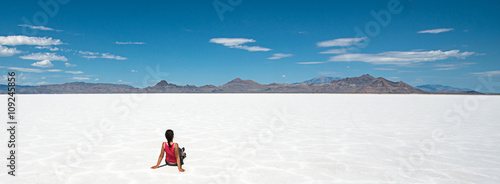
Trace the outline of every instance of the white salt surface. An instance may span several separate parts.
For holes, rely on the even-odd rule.
[[[5,129],[1,132],[0,163],[4,169],[0,174],[0,183],[151,183],[155,182],[176,183],[374,183],[500,183],[500,96],[410,95],[289,94],[199,94],[95,95],[18,95],[18,103],[17,168],[15,177],[7,176],[7,135]],[[175,133],[174,141],[186,148],[185,172],[181,173],[174,167],[165,166],[154,170],[149,168],[156,164],[166,129],[173,129]],[[7,114],[6,104],[0,106],[0,112]]]

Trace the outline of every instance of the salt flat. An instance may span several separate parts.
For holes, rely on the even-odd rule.
[[[343,94],[112,94],[74,95],[18,95],[18,150],[17,174],[16,178],[6,175],[6,158],[0,159],[5,170],[0,173],[0,183],[150,183],[157,182],[180,183],[500,183],[500,133],[500,96],[420,95],[365,95]],[[186,148],[185,173],[178,172],[176,167],[164,167],[154,170],[149,168],[156,164],[166,129],[173,129],[175,133],[174,141]],[[5,129],[0,137],[2,144],[8,140]],[[7,155],[7,146],[0,146],[0,155]],[[6,105],[1,105],[0,112],[7,112]]]

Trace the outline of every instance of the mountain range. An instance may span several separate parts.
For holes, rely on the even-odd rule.
[[[16,89],[18,94],[58,94],[87,93],[361,93],[384,94],[474,94],[480,94],[473,91],[445,91],[441,90],[429,91],[422,90],[424,89],[429,90],[425,86],[420,89],[407,84],[401,81],[397,82],[390,81],[382,77],[376,78],[368,74],[358,77],[344,78],[320,77],[299,83],[289,84],[280,84],[276,83],[266,84],[261,84],[251,80],[244,80],[237,78],[221,86],[207,85],[198,87],[193,85],[176,85],[163,80],[153,86],[142,88],[136,88],[129,85],[117,84],[95,83],[75,82],[60,84],[33,86],[23,86]],[[6,94],[6,88],[0,87],[0,91]]]
[[[447,91],[459,91],[457,92],[464,91],[473,91],[472,89],[464,88],[459,88],[448,86],[441,85],[437,84],[429,84],[425,85],[420,85],[415,87],[418,88],[424,91],[430,92]]]
[[[296,84],[302,83],[311,84],[320,84],[329,83],[335,80],[339,80],[342,78],[333,77],[329,77],[321,76],[319,77],[318,77],[305,81],[297,83],[293,83]]]

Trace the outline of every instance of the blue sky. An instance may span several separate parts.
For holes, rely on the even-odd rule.
[[[163,79],[179,85],[189,84],[198,86],[208,84],[221,85],[235,78],[250,79],[260,83],[292,83],[307,80],[319,76],[352,77],[369,74],[395,81],[403,81],[411,85],[438,84],[475,89],[480,83],[481,76],[493,81],[500,80],[499,48],[500,38],[499,1],[400,1],[396,0],[376,1],[265,1],[261,0],[169,1],[120,1],[44,0],[46,5],[27,0],[4,1],[0,13],[0,69],[3,83],[8,71],[17,71],[20,84],[30,85],[57,84],[76,81],[123,84],[141,87],[152,85]]]

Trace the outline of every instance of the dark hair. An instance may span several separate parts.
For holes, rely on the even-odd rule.
[[[166,136],[168,146],[171,147],[170,142],[172,142],[174,134],[173,130],[170,129],[166,130],[165,135],[165,138]]]

